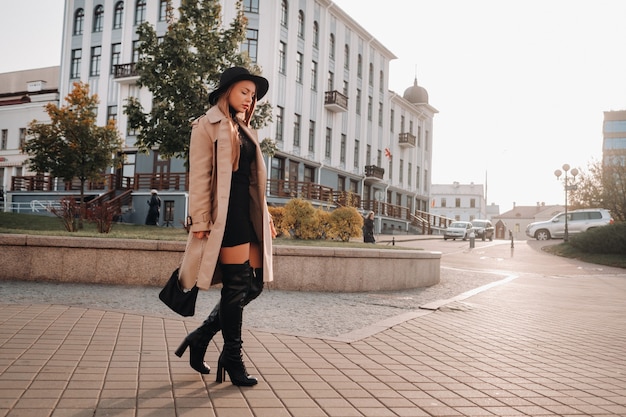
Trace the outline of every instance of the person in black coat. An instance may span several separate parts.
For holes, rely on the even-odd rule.
[[[151,198],[147,202],[149,206],[148,214],[147,215],[145,225],[157,225],[160,217],[160,211],[161,201],[157,194],[157,190],[151,190]]]
[[[363,231],[364,243],[375,243],[374,232],[374,212],[370,211],[364,220]]]

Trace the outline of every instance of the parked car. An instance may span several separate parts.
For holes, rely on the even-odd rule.
[[[592,228],[612,224],[614,221],[607,209],[581,209],[567,212],[568,220],[568,234],[575,234],[584,232]],[[525,232],[528,237],[540,240],[548,240],[552,238],[560,238],[564,237],[565,227],[565,212],[556,215],[551,220],[531,223],[528,225]]]
[[[451,239],[455,240],[460,237],[462,240],[466,240],[469,236],[472,230],[472,223],[465,221],[454,221],[448,226],[444,232],[444,240]]]
[[[475,237],[484,240],[488,239],[491,241],[493,241],[495,229],[491,221],[487,220],[473,220],[471,221],[475,235]]]

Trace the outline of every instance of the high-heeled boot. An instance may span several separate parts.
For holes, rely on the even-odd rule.
[[[187,335],[181,344],[175,352],[178,357],[182,357],[188,346],[190,351],[189,358],[189,363],[191,368],[202,374],[210,374],[210,368],[204,360],[204,358],[208,345],[215,334],[220,330],[219,315],[220,304],[218,303],[202,325]]]
[[[224,347],[219,359],[216,382],[221,383],[225,378],[225,373],[228,373],[232,383],[238,386],[251,386],[258,383],[257,379],[247,373],[242,356],[242,341],[241,337],[243,308],[246,298],[250,291],[253,277],[253,270],[250,266],[248,260],[243,264],[219,264],[222,271],[222,285],[219,316],[224,340]]]

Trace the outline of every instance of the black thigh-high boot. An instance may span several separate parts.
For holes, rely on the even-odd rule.
[[[208,345],[215,334],[220,330],[219,315],[220,303],[217,304],[202,325],[187,335],[181,344],[175,352],[178,357],[182,356],[188,346],[190,351],[189,361],[191,368],[202,374],[210,374],[210,368],[204,360],[204,358]]]
[[[224,347],[218,361],[218,368],[216,382],[221,383],[225,378],[225,373],[227,372],[233,384],[239,386],[251,386],[257,384],[257,379],[248,375],[242,357],[242,341],[241,337],[242,325],[242,318],[244,303],[250,291],[253,278],[253,270],[247,260],[244,264],[219,264],[222,271],[222,285],[219,316],[224,340]]]
[[[214,336],[221,328],[219,317],[220,303],[218,302],[203,324],[196,329],[187,336],[175,352],[178,357],[182,357],[188,346],[190,351],[190,356],[189,360],[191,368],[202,374],[210,374],[210,368],[204,360],[204,358],[208,345]],[[250,288],[247,292],[243,302],[244,306],[259,296],[263,289],[264,284],[263,279],[263,268],[254,268],[255,273],[251,280],[251,284]]]

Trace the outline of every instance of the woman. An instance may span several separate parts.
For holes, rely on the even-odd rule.
[[[211,338],[221,329],[225,344],[218,360],[217,382],[222,382],[227,371],[233,385],[249,386],[257,384],[257,379],[248,375],[242,359],[242,342],[241,337],[243,308],[261,293],[264,281],[272,281],[272,238],[276,235],[266,204],[266,171],[256,132],[248,126],[257,101],[266,94],[270,84],[265,78],[253,75],[245,68],[235,67],[224,70],[218,88],[209,95],[210,110],[192,124],[189,158],[190,167],[189,212],[190,237],[181,268],[181,280],[185,288],[192,288],[194,283],[201,289],[207,289],[212,285],[222,282],[221,299],[202,325],[188,335],[175,353],[180,357],[189,346],[191,368],[206,375],[211,371],[204,361],[204,356]]]
[[[149,206],[148,214],[147,215],[145,225],[158,225],[158,221],[160,216],[160,211],[161,201],[158,195],[157,190],[153,189],[151,192],[151,198],[146,202]]]
[[[364,220],[363,230],[364,242],[367,243],[375,243],[374,232],[374,212],[370,211]]]

